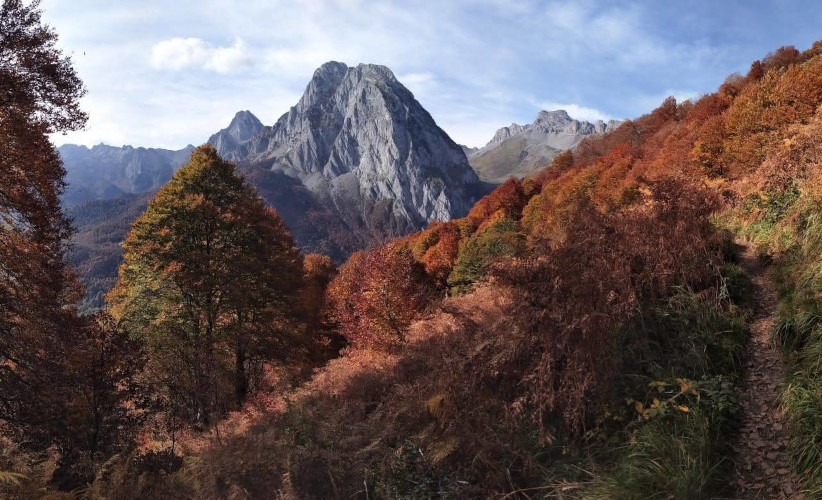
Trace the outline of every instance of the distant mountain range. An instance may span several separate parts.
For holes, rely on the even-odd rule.
[[[480,149],[462,147],[471,165],[482,181],[498,184],[510,177],[524,178],[549,165],[552,158],[562,151],[574,148],[583,138],[596,134],[601,134],[611,131],[622,122],[616,120],[591,122],[574,120],[563,110],[539,112],[534,122],[526,125],[514,124],[500,128],[486,146]]]
[[[168,181],[176,169],[188,161],[193,145],[177,151],[129,146],[117,147],[98,145],[91,148],[68,144],[57,148],[67,170],[66,181],[68,185],[63,197],[64,206],[73,206],[87,201],[114,198],[123,194],[137,194],[157,189]]]
[[[591,124],[571,119],[564,111],[540,112],[534,124],[500,128],[488,144],[479,150],[459,146],[442,130],[406,87],[384,66],[366,64],[350,67],[338,62],[328,62],[316,70],[300,101],[271,126],[266,126],[249,111],[239,111],[227,126],[207,139],[226,158],[238,163],[238,170],[283,217],[302,251],[324,253],[340,263],[353,252],[394,237],[420,230],[430,222],[464,216],[476,200],[510,176],[524,177],[547,165],[557,152],[574,146],[587,135],[608,132],[617,122]],[[176,151],[155,148],[63,145],[58,150],[66,166],[68,187],[62,199],[78,231],[70,258],[87,286],[89,305],[102,305],[102,294],[113,285],[122,253],[120,246],[133,220],[143,212],[153,194],[188,160],[193,145]]]
[[[301,99],[272,126],[265,126],[249,111],[238,112],[228,126],[208,138],[224,157],[238,163],[238,170],[283,217],[299,246],[306,252],[322,252],[341,262],[351,253],[384,240],[424,228],[429,222],[464,216],[476,200],[488,191],[488,187],[477,178],[460,146],[453,142],[386,66],[362,64],[352,68],[338,62],[328,62],[316,70]],[[130,147],[64,145],[58,148],[67,170],[68,187],[63,199],[79,231],[70,258],[89,287],[89,296],[98,306],[103,292],[113,284],[121,252],[119,245],[133,221],[144,209],[148,200],[188,159],[192,146],[176,151]]]

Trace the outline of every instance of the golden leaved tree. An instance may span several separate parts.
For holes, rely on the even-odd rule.
[[[244,400],[254,379],[252,371],[264,361],[282,354],[286,348],[283,341],[293,325],[291,315],[302,275],[302,259],[286,227],[273,209],[266,207],[255,191],[236,175],[234,164],[222,160],[213,146],[204,145],[192,152],[190,162],[178,171],[167,185],[162,188],[145,213],[134,224],[124,244],[125,254],[117,285],[109,295],[112,313],[132,335],[142,340],[149,352],[146,376],[160,392],[167,414],[174,421],[207,424],[216,416],[228,409],[233,398],[238,404]]]

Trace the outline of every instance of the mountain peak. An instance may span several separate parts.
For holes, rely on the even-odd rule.
[[[330,76],[342,76],[348,71],[348,66],[344,63],[336,61],[328,61],[315,70],[312,79],[322,78],[326,78]]]
[[[233,118],[231,123],[234,123],[238,121],[243,121],[248,120],[259,121],[257,117],[249,110],[241,110],[236,113]]]
[[[560,151],[574,148],[583,138],[593,134],[607,133],[621,123],[613,120],[606,123],[598,120],[595,124],[586,121],[573,119],[565,110],[559,109],[550,111],[544,110],[539,111],[533,123],[524,125],[513,123],[509,126],[498,129],[489,143],[478,151],[470,152],[471,165],[484,181],[498,183],[513,175],[521,178],[529,175],[549,164],[551,159]]]
[[[236,113],[228,126],[210,137],[207,142],[214,146],[220,154],[229,159],[237,159],[237,153],[238,147],[256,136],[264,127],[262,123],[254,114],[247,110],[243,110]]]
[[[263,127],[262,123],[254,114],[247,110],[244,110],[237,112],[226,130],[240,143],[247,141],[259,132]]]
[[[390,81],[397,81],[397,80],[393,72],[387,67],[383,65],[365,63],[361,63],[355,68],[364,75]]]
[[[314,193],[339,203],[349,200],[360,213],[361,220],[369,220],[375,207],[388,207],[396,228],[417,229],[434,220],[445,220],[466,214],[479,184],[462,151],[436,124],[431,116],[385,65],[361,64],[350,66],[331,60],[316,70],[299,102],[270,127],[243,146],[246,161],[269,163],[301,181]]]
[[[540,111],[537,115],[535,122],[569,122],[573,120],[568,114],[565,110],[560,109],[558,110],[548,111],[544,110]]]

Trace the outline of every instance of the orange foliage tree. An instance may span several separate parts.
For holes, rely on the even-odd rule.
[[[567,237],[558,246],[540,242],[529,258],[502,265],[494,274],[498,283],[511,287],[516,295],[513,317],[518,318],[519,328],[539,331],[541,359],[536,366],[523,401],[534,405],[541,426],[550,421],[550,415],[560,414],[563,427],[572,432],[581,431],[595,401],[607,393],[620,359],[618,344],[620,329],[626,327],[640,307],[663,300],[684,284],[700,291],[718,279],[715,265],[719,260],[718,239],[708,217],[719,205],[709,192],[688,189],[674,180],[662,180],[654,185],[652,195],[640,209],[605,215],[589,203],[581,205],[568,222]]]
[[[340,267],[339,272],[328,288],[328,302],[332,315],[339,324],[342,335],[351,343],[358,346],[389,346],[405,342],[405,332],[410,324],[425,308],[432,296],[432,285],[421,264],[416,261],[408,248],[401,244],[387,244],[368,253],[360,252],[353,255],[346,264]]]
[[[0,4],[0,420],[13,431],[20,431],[22,442],[47,448],[65,425],[66,400],[71,387],[67,374],[67,359],[77,346],[83,325],[70,306],[77,297],[78,285],[63,262],[71,225],[61,210],[59,197],[64,188],[64,171],[62,163],[47,134],[81,129],[87,117],[79,108],[79,99],[86,93],[68,58],[57,47],[57,34],[42,22],[37,0],[26,5],[21,0],[7,0]]]

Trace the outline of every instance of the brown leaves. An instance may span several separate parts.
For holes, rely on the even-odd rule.
[[[524,330],[537,332],[541,339],[542,360],[537,368],[529,398],[544,417],[559,411],[566,426],[573,431],[582,429],[590,407],[607,389],[620,359],[614,343],[618,330],[629,322],[641,305],[665,299],[679,286],[691,286],[697,290],[710,285],[717,277],[710,264],[718,261],[713,229],[708,218],[717,205],[715,199],[705,192],[688,188],[673,180],[663,180],[654,184],[651,200],[641,207],[606,216],[585,203],[571,215],[563,240],[535,247],[531,258],[504,266],[495,274],[498,280],[516,291],[517,322]]]
[[[55,47],[56,34],[42,23],[36,1],[26,7],[20,0],[9,0],[0,4],[0,358],[12,361],[16,369],[0,369],[0,419],[25,434],[24,441],[37,442],[54,438],[50,434],[61,424],[67,396],[60,388],[65,387],[66,359],[75,351],[78,320],[71,307],[78,286],[62,262],[71,231],[69,222],[61,211],[59,197],[64,185],[62,164],[46,133],[79,128],[85,120],[77,101],[82,94],[82,85],[68,62]]]
[[[39,0],[26,5],[20,0],[5,0],[0,7],[0,110],[0,121],[6,118],[2,115],[7,112],[25,117],[27,121],[44,127],[44,131],[50,133],[60,131],[79,130],[85,123],[87,116],[79,107],[79,100],[85,93],[85,88],[73,69],[69,57],[63,55],[56,46],[57,36],[53,29],[41,22]]]
[[[357,252],[341,267],[337,276],[330,284],[327,295],[332,314],[340,324],[341,332],[348,340],[356,345],[385,346],[404,342],[406,330],[412,321],[422,313],[431,298],[433,290],[421,264],[415,261],[410,251],[403,244],[388,244],[369,253]]]

